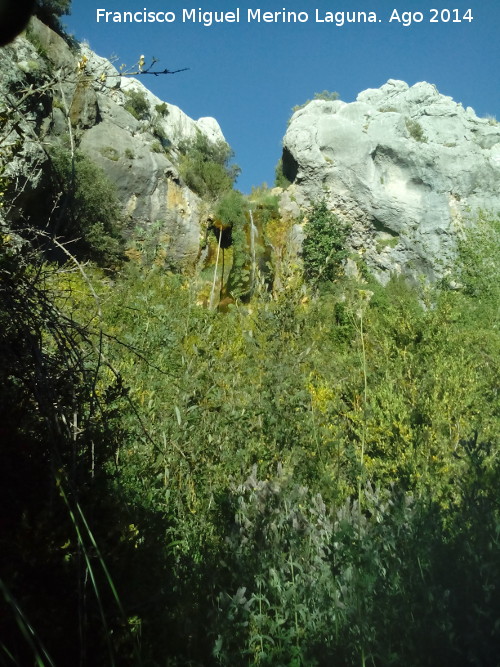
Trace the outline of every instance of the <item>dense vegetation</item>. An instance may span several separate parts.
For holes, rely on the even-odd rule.
[[[312,209],[309,215],[306,230],[307,232],[302,245],[302,253],[304,276],[305,280],[313,285],[335,282],[343,273],[343,266],[349,254],[347,250],[347,240],[349,232],[348,225],[329,211],[326,202],[323,200],[316,204]]]
[[[212,144],[205,135],[200,132],[192,140],[182,142],[180,146],[182,157],[180,164],[180,173],[187,186],[202,197],[214,201],[225,192],[231,189],[240,170],[238,166],[230,164],[233,156],[232,150],[227,143],[221,140]]]
[[[130,262],[109,278],[95,267],[52,266],[3,237],[1,266],[2,446],[2,641],[6,664],[51,664],[89,664],[436,665],[495,664],[499,642],[499,601],[494,589],[499,578],[498,425],[498,278],[485,282],[477,262],[492,272],[492,226],[463,247],[463,258],[475,257],[460,273],[464,289],[429,288],[417,293],[395,278],[385,288],[338,279],[325,293],[312,293],[297,273],[279,293],[255,295],[249,307],[234,308],[224,315],[196,306],[197,282]]]
[[[53,153],[51,217],[43,229],[0,221],[0,652],[4,665],[305,665],[413,665],[496,665],[500,643],[500,528],[498,415],[499,337],[498,219],[484,215],[461,241],[456,268],[439,285],[412,287],[394,276],[383,288],[364,270],[362,280],[343,276],[347,230],[320,201],[306,213],[302,262],[287,251],[290,222],[281,218],[275,196],[263,189],[246,198],[230,190],[236,174],[227,144],[210,145],[200,136],[181,150],[182,177],[212,204],[213,232],[206,244],[229,250],[227,288],[237,302],[224,313],[200,305],[210,289],[214,263],[188,277],[169,273],[157,256],[146,257],[138,245],[124,262],[116,235],[118,208],[109,182],[77,152]],[[0,155],[0,208],[8,213],[18,197],[6,166],[21,146],[14,145]]]

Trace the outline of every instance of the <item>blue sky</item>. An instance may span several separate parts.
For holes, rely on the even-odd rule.
[[[193,4],[174,0],[73,0],[71,15],[62,18],[67,30],[81,40],[86,39],[98,54],[105,57],[117,56],[117,64],[133,65],[141,54],[161,59],[157,67],[173,69],[189,67],[189,71],[170,76],[143,77],[142,81],[160,98],[177,105],[193,118],[212,116],[217,119],[227,140],[233,148],[242,173],[236,186],[244,192],[263,182],[273,185],[275,165],[281,154],[281,143],[292,108],[324,90],[338,91],[343,101],[352,102],[360,91],[381,86],[390,78],[403,80],[411,85],[424,80],[436,85],[439,91],[474,109],[479,116],[490,114],[500,118],[500,0],[456,0],[452,3],[421,0],[351,0],[337,3],[320,0],[308,4],[304,1],[250,3],[223,1]],[[96,23],[97,8],[109,11],[171,11],[177,16],[174,23]],[[204,11],[234,11],[239,6],[241,13],[240,23],[217,24],[207,28],[202,23],[182,22],[182,9],[200,8]],[[247,23],[247,8],[271,11],[285,10],[308,13],[309,21],[305,23]],[[328,12],[375,11],[380,22],[339,25],[315,22],[315,9],[323,19]],[[450,17],[462,18],[470,8],[473,21],[430,23],[431,8],[447,8],[459,10]],[[404,12],[421,12],[424,21],[407,26],[389,19],[395,8],[401,17]]]

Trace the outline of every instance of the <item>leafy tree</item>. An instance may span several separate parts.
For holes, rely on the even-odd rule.
[[[65,15],[70,13],[71,0],[37,0],[37,5],[40,9],[44,11],[49,12],[57,16]]]
[[[248,207],[244,198],[238,191],[232,190],[225,194],[218,203],[215,212],[216,217],[224,227],[235,227],[244,225],[246,221],[245,214]]]

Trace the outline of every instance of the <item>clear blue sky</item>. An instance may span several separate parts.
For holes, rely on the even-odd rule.
[[[275,165],[281,154],[281,143],[292,108],[324,90],[338,91],[343,101],[352,102],[360,91],[381,86],[390,78],[405,80],[410,85],[424,80],[435,84],[439,91],[474,109],[478,115],[492,114],[500,118],[500,0],[455,0],[451,3],[422,0],[350,0],[337,3],[320,0],[310,5],[303,1],[252,3],[222,0],[196,4],[174,0],[73,0],[71,16],[62,17],[68,31],[80,40],[87,39],[99,56],[117,56],[117,64],[133,65],[143,53],[148,61],[153,55],[161,60],[157,67],[173,69],[189,67],[189,71],[170,76],[142,77],[142,81],[160,98],[177,105],[193,118],[212,116],[217,119],[227,140],[236,152],[235,160],[243,170],[236,186],[244,192],[263,182],[273,185]],[[96,23],[96,8],[112,11],[170,11],[176,14],[175,23]],[[182,22],[182,9],[200,8],[206,11],[231,11],[240,7],[241,23],[216,24],[206,28],[202,23]],[[382,22],[341,26],[315,22],[315,8],[324,19],[326,11],[375,11]],[[247,8],[268,10],[306,11],[310,17],[308,23],[247,23]],[[470,7],[473,21],[430,23],[432,8],[457,8],[460,19]],[[401,14],[405,11],[422,12],[424,20],[406,27],[389,19],[394,8]]]

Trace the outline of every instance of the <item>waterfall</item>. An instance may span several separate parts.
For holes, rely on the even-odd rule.
[[[217,249],[216,261],[214,270],[214,274],[212,287],[210,295],[209,306],[211,310],[214,306],[214,298],[215,288],[217,277],[217,272],[220,252],[221,246],[222,233],[222,229],[220,229],[219,234]],[[224,254],[224,249],[223,252]]]
[[[256,260],[255,239],[258,235],[258,231],[254,223],[252,210],[249,207],[250,227],[250,244],[251,262],[252,260],[251,269],[251,284],[250,286],[253,291],[255,281],[256,265]]]

